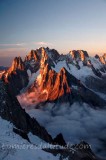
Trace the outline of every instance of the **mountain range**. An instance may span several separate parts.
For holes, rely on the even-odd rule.
[[[42,47],[36,50],[33,50],[26,56],[24,61],[22,61],[21,57],[16,57],[13,62],[11,66],[2,76],[3,81],[6,83],[11,93],[15,95],[16,97],[21,91],[21,93],[26,92],[26,93],[30,98],[30,95],[35,94],[36,100],[32,103],[38,104],[41,102],[47,102],[45,101],[51,102],[59,100],[62,101],[69,101],[71,104],[79,98],[79,100],[84,101],[91,104],[92,105],[101,105],[105,104],[105,101],[103,95],[105,95],[106,93],[106,89],[105,87],[106,83],[105,78],[106,80],[106,54],[100,57],[97,55],[94,57],[90,57],[87,52],[82,50],[75,51],[70,51],[68,54],[64,55],[59,54],[56,50]]]
[[[44,141],[50,143],[54,146],[56,144],[65,146],[67,142],[64,139],[63,135],[60,133],[56,138],[52,138],[52,133],[48,134],[47,128],[45,129],[39,122],[39,118],[37,122],[36,116],[31,118],[30,110],[35,110],[34,113],[38,109],[40,110],[48,108],[51,110],[53,115],[55,115],[57,110],[61,109],[63,105],[67,107],[67,103],[70,108],[76,104],[80,107],[86,104],[88,108],[95,110],[104,110],[106,106],[106,54],[103,54],[103,56],[95,55],[95,57],[91,57],[86,51],[82,50],[73,50],[68,53],[64,55],[59,53],[55,49],[51,49],[42,47],[35,50],[31,50],[23,61],[21,57],[15,57],[13,61],[11,66],[3,71],[0,76],[0,104],[1,102],[0,111],[0,116],[13,124],[13,132],[19,135],[26,140],[31,143],[31,140],[29,134],[30,133],[38,137]],[[64,147],[64,150],[59,149],[55,151],[55,146],[53,150],[46,148],[45,151],[53,154],[54,156],[59,154],[62,159],[66,158],[74,160],[91,160],[95,159],[100,160],[94,154],[89,147],[85,150],[76,149],[74,145],[70,148],[74,150],[75,154],[70,153],[70,149],[67,150]],[[104,151],[106,148],[106,143],[104,142],[106,139],[103,139],[104,147]],[[88,144],[83,141],[78,145],[82,145]]]

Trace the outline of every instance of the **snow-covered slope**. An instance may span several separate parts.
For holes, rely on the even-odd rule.
[[[93,76],[95,77],[96,76],[92,71],[92,69],[86,66],[83,66],[82,62],[79,63],[80,67],[80,69],[78,69],[75,65],[71,64],[68,64],[68,66],[65,60],[63,61],[58,62],[55,66],[55,68],[52,68],[57,72],[59,72],[63,66],[64,67],[65,67],[69,73],[70,73],[83,82],[84,82],[86,77]]]
[[[25,140],[18,135],[13,132],[13,125],[11,124],[7,121],[0,118],[0,127],[1,125],[0,134],[0,160],[34,160],[32,159],[39,160],[48,160],[46,159],[55,160],[59,160],[59,157],[57,156],[53,156],[53,155],[42,150],[42,147],[47,145],[47,143],[35,136],[34,136],[31,134],[28,135],[30,140],[33,143],[30,143],[26,140]]]

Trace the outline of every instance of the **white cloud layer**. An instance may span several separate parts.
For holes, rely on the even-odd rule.
[[[64,104],[60,106],[54,107],[54,109],[50,109],[53,107],[53,104],[48,104],[48,106],[43,106],[47,108],[46,109],[42,110],[38,109],[27,110],[27,111],[32,117],[36,117],[36,118],[49,132],[54,137],[59,133],[61,132],[65,138],[66,141],[72,143],[72,144],[77,143],[78,143],[82,140],[84,140],[90,144],[93,150],[94,151],[99,155],[106,157],[106,109],[100,109],[96,110],[92,108],[86,104],[83,104],[82,106],[76,103],[74,103],[70,108],[69,104]]]

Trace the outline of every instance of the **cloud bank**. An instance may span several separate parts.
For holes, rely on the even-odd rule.
[[[41,110],[39,109],[26,110],[31,116],[36,118],[40,123],[41,125],[45,126],[45,127],[48,131],[54,137],[61,132],[63,135],[66,141],[71,143],[72,144],[78,143],[82,140],[84,140],[90,144],[94,152],[98,154],[99,155],[103,155],[101,156],[106,157],[106,109],[103,110],[101,109],[96,110],[92,108],[86,104],[80,105],[78,103],[74,103],[70,108],[69,104],[65,104],[54,107],[53,108],[54,104],[49,104],[43,107],[45,108]]]

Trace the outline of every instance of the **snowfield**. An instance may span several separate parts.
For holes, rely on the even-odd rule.
[[[42,140],[36,136],[35,136],[30,133],[28,134],[29,138],[32,143],[30,143],[26,140],[25,140],[18,135],[13,132],[13,125],[11,124],[7,121],[0,118],[0,127],[1,125],[0,132],[0,160],[34,160],[32,159],[39,160],[59,160],[59,158],[57,155],[56,157],[51,154],[46,152],[42,150],[43,143],[44,145],[48,144]],[[39,144],[41,147],[38,147]],[[40,145],[41,143],[42,145]]]

